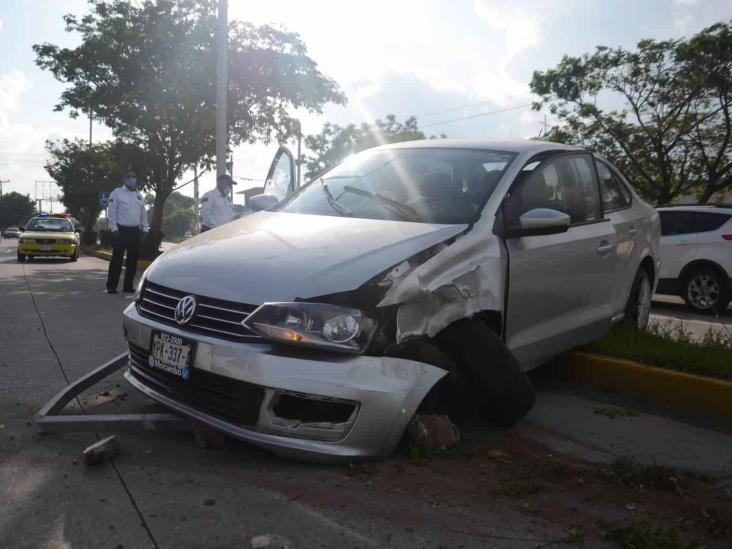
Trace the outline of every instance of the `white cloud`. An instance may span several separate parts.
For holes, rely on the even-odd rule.
[[[513,61],[521,54],[537,47],[542,43],[541,29],[543,22],[540,7],[534,3],[524,6],[519,3],[506,3],[494,0],[475,0],[474,10],[477,15],[486,22],[491,31],[499,35],[501,42],[497,61],[492,69],[479,72],[474,78],[474,83],[483,98],[494,100],[497,104],[504,106],[517,103],[518,96],[527,96],[523,99],[528,99],[529,88],[526,81],[517,79],[511,75],[510,68]]]
[[[0,112],[16,111],[19,104],[18,100],[21,96],[29,87],[30,83],[26,74],[18,70],[14,70],[0,76]]]

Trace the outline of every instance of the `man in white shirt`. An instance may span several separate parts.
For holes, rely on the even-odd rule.
[[[231,185],[236,184],[228,174],[223,174],[217,177],[217,184],[216,188],[204,194],[201,201],[200,215],[201,219],[201,233],[229,222],[236,218],[236,214],[230,196]]]
[[[107,293],[116,294],[122,266],[123,256],[126,250],[125,276],[123,286],[123,291],[129,293],[134,292],[134,280],[136,272],[141,238],[142,234],[148,232],[149,228],[146,211],[142,194],[136,189],[137,181],[134,172],[128,172],[123,185],[117,188],[110,194],[107,214],[109,228],[112,232],[114,241],[112,257],[109,268],[107,283]]]

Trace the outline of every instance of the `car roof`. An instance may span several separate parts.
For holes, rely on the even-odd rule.
[[[500,140],[480,139],[425,139],[378,146],[378,150],[409,148],[455,148],[476,149],[497,150],[518,153],[537,153],[549,150],[587,150],[580,147],[545,141],[528,139]]]
[[[732,205],[728,204],[706,204],[702,205],[673,205],[657,207],[657,211],[679,211],[702,212],[717,212],[732,215]]]

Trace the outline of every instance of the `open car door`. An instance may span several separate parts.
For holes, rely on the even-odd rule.
[[[267,174],[262,194],[275,196],[280,202],[288,197],[296,191],[297,183],[295,175],[295,163],[294,158],[290,150],[284,146],[280,146],[275,156]]]

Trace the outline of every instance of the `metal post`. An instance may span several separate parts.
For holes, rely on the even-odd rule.
[[[92,145],[92,114],[91,109],[90,107],[89,114],[89,146],[91,149]]]
[[[199,189],[198,174],[197,165],[194,165],[194,179],[193,183],[194,187],[194,208],[196,228],[196,232],[199,233]]]
[[[298,120],[298,133],[297,152],[296,175],[296,187],[295,191],[299,190],[301,183],[301,164],[302,160],[301,153],[301,144],[302,138],[301,125]]]
[[[217,36],[217,94],[216,117],[216,171],[217,177],[226,174],[226,157],[228,146],[227,107],[228,67],[227,63],[228,43],[228,29],[227,0],[218,0]]]

